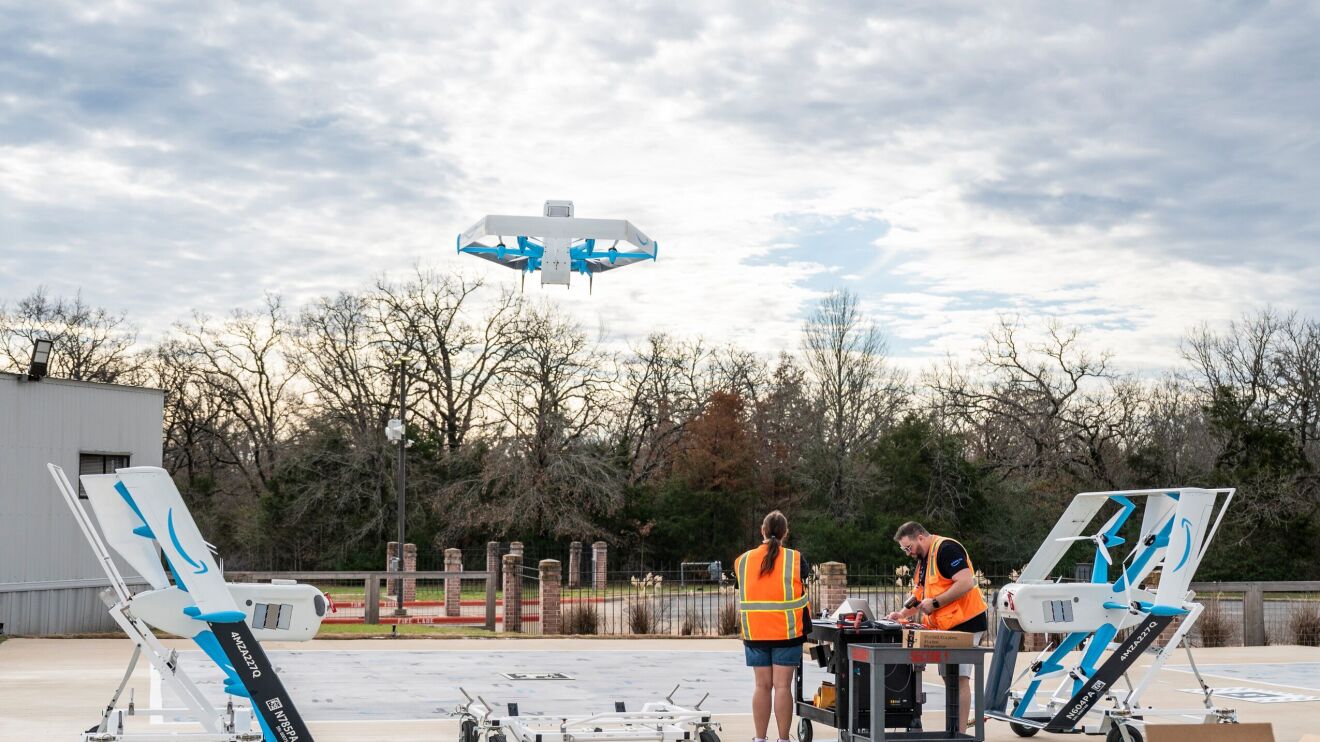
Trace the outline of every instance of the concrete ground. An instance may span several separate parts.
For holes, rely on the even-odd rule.
[[[709,691],[705,705],[723,725],[722,739],[744,742],[753,736],[748,712],[752,675],[743,665],[740,643],[735,640],[666,639],[644,640],[572,639],[320,640],[304,644],[269,644],[267,650],[319,742],[423,740],[455,741],[458,725],[447,716],[460,701],[459,685],[496,703],[516,701],[524,712],[584,713],[612,709],[614,700],[635,708],[680,686],[676,701],[691,704]],[[10,639],[0,645],[0,740],[76,740],[78,732],[91,726],[120,678],[133,647],[127,640]],[[1198,650],[1196,659],[1212,685],[1320,697],[1320,648],[1276,646]],[[1320,701],[1272,703],[1219,699],[1219,705],[1236,708],[1243,722],[1272,722],[1277,741],[1296,742],[1303,733],[1320,731]],[[1151,686],[1145,700],[1158,706],[1197,707],[1200,697],[1180,690],[1195,687],[1195,680],[1175,658]],[[221,700],[219,673],[187,642],[176,642],[181,664],[207,694]],[[937,724],[943,701],[937,676],[927,673],[927,728]],[[152,698],[153,679],[142,662],[131,681],[140,706]],[[563,673],[573,680],[508,680],[505,672]],[[1005,741],[1018,739],[1004,724],[990,722],[987,739]],[[140,718],[141,725],[165,731],[181,727]],[[810,692],[824,675],[812,666],[806,684]],[[816,737],[823,742],[835,735],[818,727]],[[1034,739],[1083,739],[1039,733]]]

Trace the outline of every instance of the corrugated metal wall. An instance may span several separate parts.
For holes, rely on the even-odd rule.
[[[51,634],[114,630],[94,587],[13,592],[19,583],[105,578],[47,472],[46,462],[61,465],[71,480],[76,480],[80,453],[130,453],[133,466],[161,466],[163,391],[47,378],[35,383],[13,374],[0,374],[0,618],[6,634]],[[135,574],[119,563],[126,576]]]
[[[0,593],[0,616],[4,621],[6,634],[33,635],[102,633],[119,631],[97,594],[104,588],[77,588],[26,592]]]

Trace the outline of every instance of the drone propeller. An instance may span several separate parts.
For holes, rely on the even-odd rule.
[[[1107,565],[1112,566],[1114,562],[1107,548],[1106,539],[1105,535],[1101,533],[1088,536],[1084,536],[1062,537],[1055,540],[1059,542],[1076,541],[1089,541],[1095,543],[1099,552],[1101,553]]]

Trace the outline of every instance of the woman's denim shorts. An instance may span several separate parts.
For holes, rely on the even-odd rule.
[[[783,647],[766,648],[754,647],[744,643],[746,665],[750,667],[768,667],[772,665],[797,667],[801,664],[803,651],[800,645],[787,646]]]

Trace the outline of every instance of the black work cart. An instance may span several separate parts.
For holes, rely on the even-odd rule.
[[[803,695],[802,669],[796,673],[794,686],[795,710],[800,719],[798,729],[800,742],[811,742],[814,735],[813,723],[837,729],[839,742],[880,742],[889,741],[956,742],[984,739],[983,714],[983,660],[988,648],[933,649],[905,647],[902,642],[904,625],[880,619],[856,627],[824,621],[812,622],[810,656],[833,675],[836,693],[833,708],[820,708]],[[952,665],[945,678],[946,702],[944,730],[923,730],[920,715],[925,698],[921,686],[921,667],[927,665]],[[975,667],[972,682],[976,723],[974,734],[957,732],[958,703],[957,664],[971,664]],[[884,708],[883,722],[872,724],[873,709]]]
[[[801,719],[798,730],[800,742],[810,742],[813,735],[812,723],[846,731],[850,712],[849,691],[855,683],[862,691],[862,704],[856,711],[862,729],[869,729],[871,711],[869,690],[871,678],[866,672],[853,678],[848,663],[848,648],[858,644],[901,645],[904,626],[897,622],[882,619],[865,622],[859,625],[822,620],[814,620],[807,640],[811,643],[809,654],[818,665],[832,675],[836,691],[834,707],[818,708],[803,692],[803,674],[800,669],[795,677],[794,692],[796,713]],[[919,681],[911,667],[891,669],[885,678],[885,726],[891,728],[919,729],[923,698]]]

